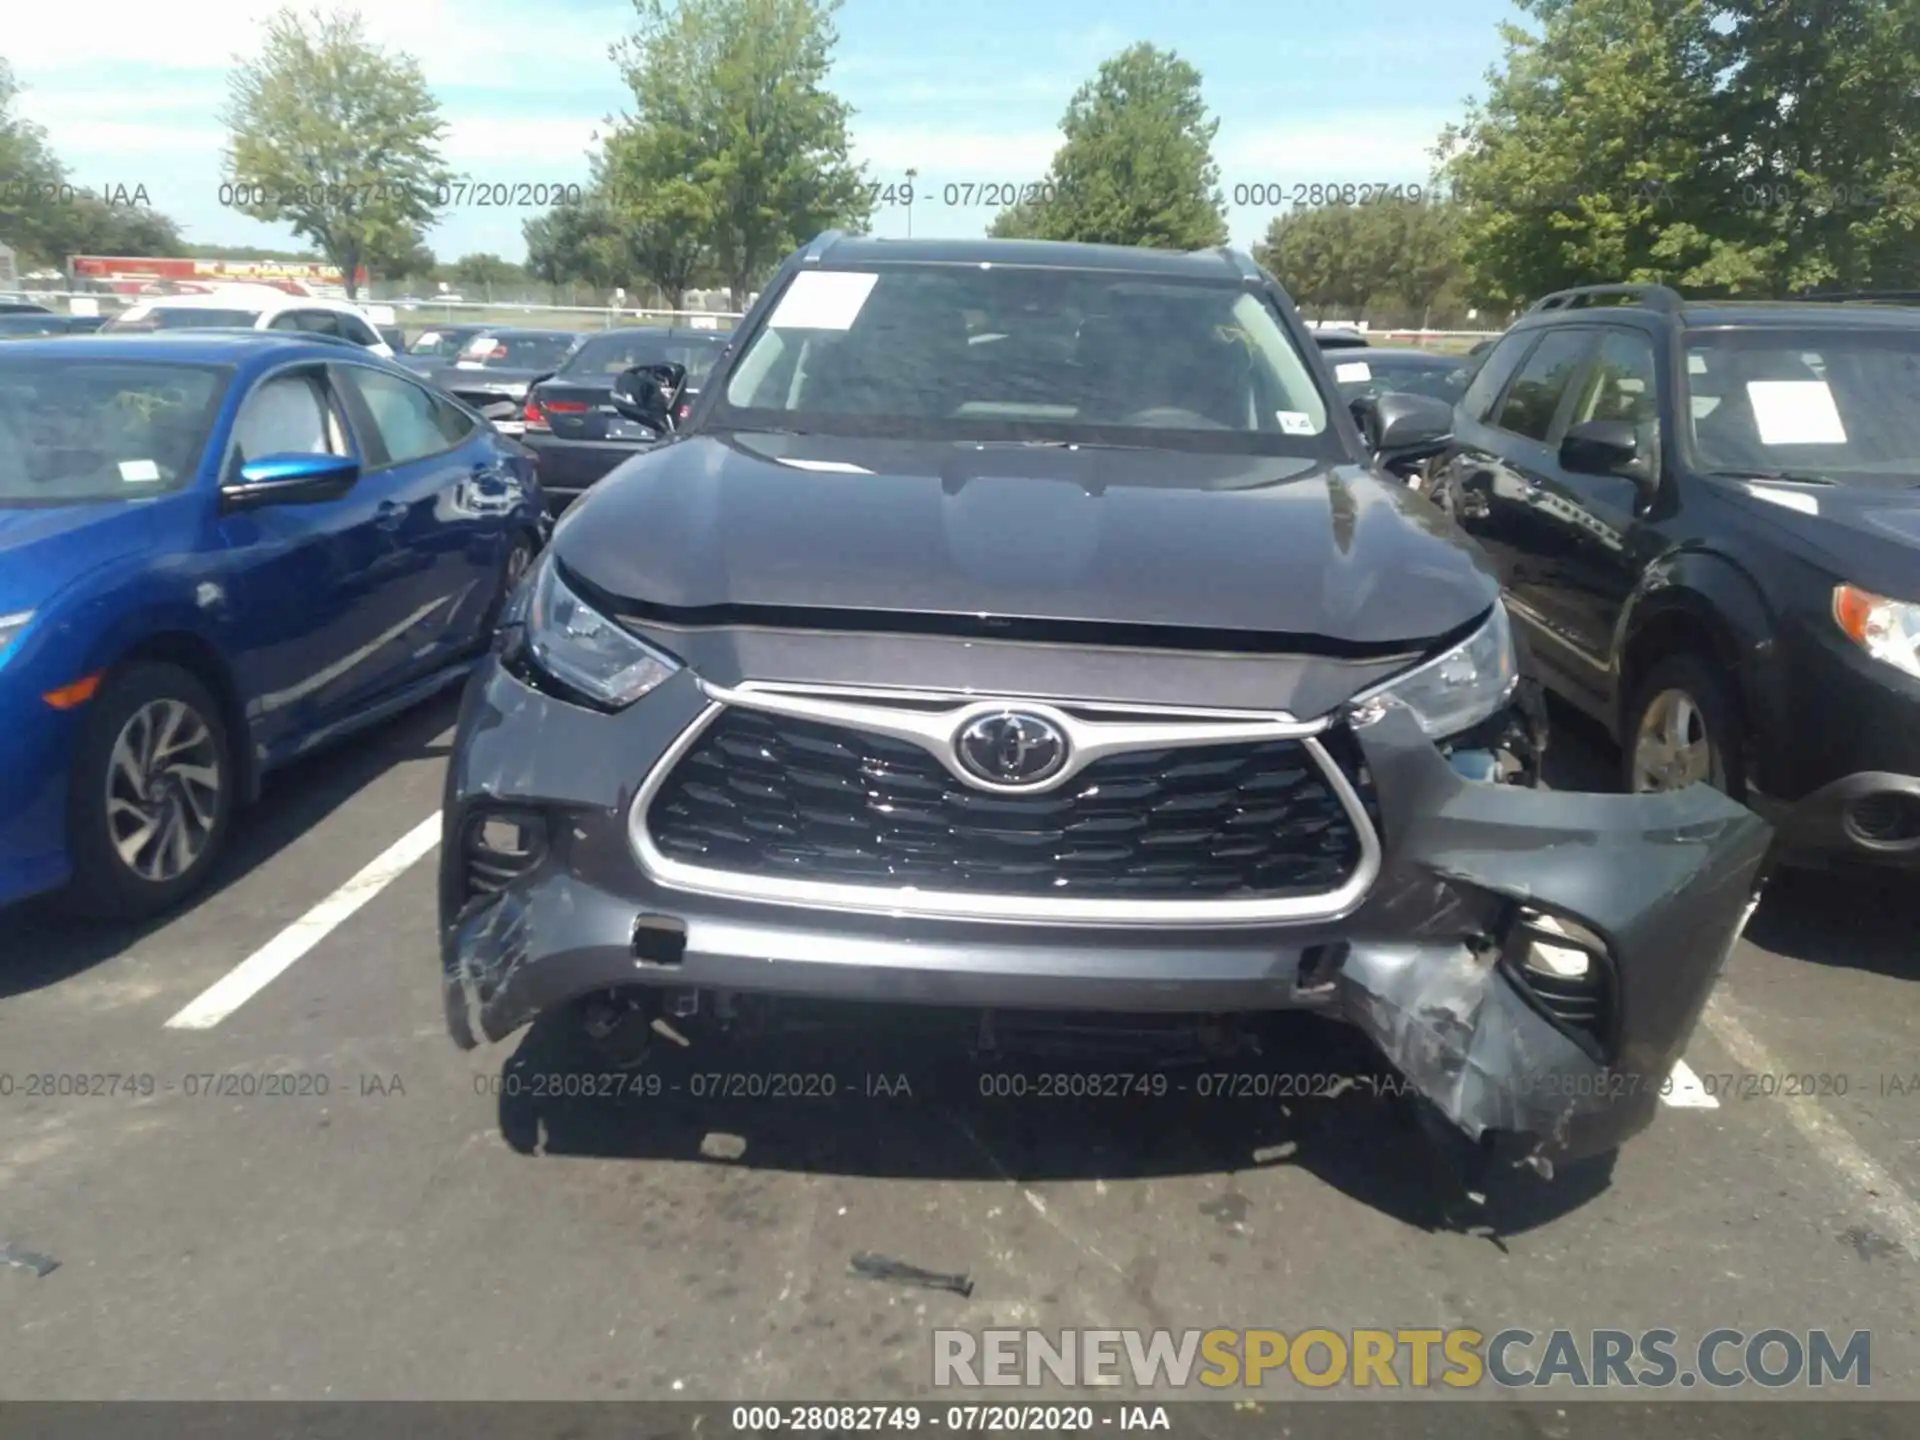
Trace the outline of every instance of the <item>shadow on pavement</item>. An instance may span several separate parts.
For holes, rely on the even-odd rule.
[[[425,758],[444,757],[451,747],[434,743],[456,721],[460,688],[455,687],[414,710],[268,775],[260,802],[237,816],[229,847],[207,886],[185,909],[157,920],[134,925],[91,923],[62,911],[57,897],[40,897],[24,903],[4,918],[8,929],[5,964],[0,964],[0,1000],[52,985],[116,956],[145,937],[213,902],[220,894],[269,861],[356,794],[399,765]]]
[[[750,1168],[870,1177],[1036,1182],[1233,1173],[1285,1165],[1305,1169],[1333,1188],[1415,1227],[1514,1235],[1548,1222],[1598,1194],[1610,1177],[1610,1164],[1571,1167],[1551,1184],[1524,1170],[1489,1176],[1485,1206],[1470,1203],[1442,1151],[1423,1134],[1398,1080],[1357,1031],[1307,1015],[1282,1013],[1243,1021],[1258,1050],[1223,1059],[1157,1057],[1153,1034],[1114,1037],[1110,1052],[1061,1055],[1003,1037],[1003,1053],[975,1056],[979,1012],[848,1006],[825,1012],[812,1029],[774,1031],[749,1039],[696,1031],[688,1050],[657,1039],[638,1072],[596,1072],[576,1023],[562,1014],[532,1026],[502,1070],[499,1116],[503,1137],[521,1153],[640,1160],[714,1161]],[[1253,1203],[1232,1192],[1215,1204],[1230,1207]],[[1098,1016],[1058,1020],[1105,1028]]]

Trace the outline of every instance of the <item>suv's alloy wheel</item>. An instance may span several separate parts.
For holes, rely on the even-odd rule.
[[[1738,768],[1734,704],[1724,686],[1701,659],[1690,654],[1669,656],[1652,667],[1639,683],[1624,731],[1623,755],[1625,788],[1636,793],[1674,790],[1702,782],[1739,799],[1745,788]]]

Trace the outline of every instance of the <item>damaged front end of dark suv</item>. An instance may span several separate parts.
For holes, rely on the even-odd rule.
[[[1293,404],[1270,440],[1167,427],[1150,408],[1138,431],[1089,429],[1093,444],[1040,444],[999,422],[815,420],[785,428],[748,408],[728,419],[738,353],[715,381],[717,413],[602,486],[563,523],[466,694],[447,784],[440,903],[446,1014],[458,1044],[498,1041],[546,1012],[615,992],[876,1002],[1021,1011],[1207,1016],[1299,1008],[1354,1025],[1469,1142],[1544,1163],[1601,1154],[1646,1126],[1758,894],[1770,830],[1715,790],[1624,796],[1538,789],[1543,717],[1520,681],[1512,633],[1484,558],[1419,497],[1367,473],[1345,415],[1315,399],[1312,359],[1271,361]],[[1219,291],[1234,353],[1306,342],[1267,281],[1204,276],[1203,317]],[[1018,319],[1055,291],[972,278],[972,308]],[[954,392],[1010,383],[956,362]],[[860,303],[886,305],[889,279],[867,280]],[[1275,308],[1266,340],[1244,295]],[[751,364],[764,310],[741,345]]]

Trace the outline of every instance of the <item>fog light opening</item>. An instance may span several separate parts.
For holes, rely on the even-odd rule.
[[[548,838],[546,824],[539,814],[525,811],[486,810],[476,814],[466,827],[464,845],[465,871],[468,897],[494,895],[535,870],[545,856]]]
[[[1607,1045],[1612,1023],[1613,970],[1609,948],[1598,935],[1578,923],[1545,912],[1523,907],[1519,909],[1509,932],[1504,954],[1509,970],[1534,1008],[1600,1050]]]
[[[1336,978],[1347,957],[1349,946],[1345,940],[1305,947],[1300,954],[1295,981],[1296,992],[1303,996],[1328,993],[1335,988]]]
[[[677,967],[683,962],[686,944],[686,927],[684,921],[670,916],[643,913],[635,918],[631,938],[631,952],[637,963],[650,966]]]
[[[1920,799],[1899,793],[1881,792],[1860,797],[1849,804],[1844,812],[1846,826],[1855,842],[1876,846],[1906,845],[1920,840]]]

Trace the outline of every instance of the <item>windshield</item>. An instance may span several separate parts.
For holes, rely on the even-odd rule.
[[[692,340],[646,331],[626,333],[617,330],[587,338],[562,372],[568,376],[612,375],[637,365],[676,363],[687,367],[689,389],[697,388],[716,363],[723,346],[717,341]]]
[[[1382,356],[1375,352],[1365,356],[1340,354],[1328,357],[1343,399],[1350,402],[1356,399],[1398,393],[1425,395],[1452,403],[1463,393],[1472,368],[1457,357],[1424,357]]]
[[[1696,333],[1688,338],[1687,384],[1694,452],[1703,469],[1739,473],[1793,472],[1841,483],[1888,477],[1911,483],[1920,477],[1920,328],[1835,328],[1740,328]]]
[[[743,354],[711,423],[719,427],[800,429],[832,433],[1184,446],[1241,453],[1299,454],[1327,431],[1327,411],[1308,365],[1263,297],[1234,285],[1021,267],[901,265],[868,272],[800,271]]]
[[[509,368],[550,369],[559,365],[577,340],[572,333],[538,333],[506,334],[481,331],[473,335],[462,349],[459,358],[460,363]]]
[[[131,310],[101,326],[102,332],[147,332],[166,329],[253,328],[264,313],[257,309],[156,306]]]
[[[119,360],[10,357],[0,351],[0,505],[10,506],[144,498],[182,488],[195,472],[231,373],[227,367]]]

